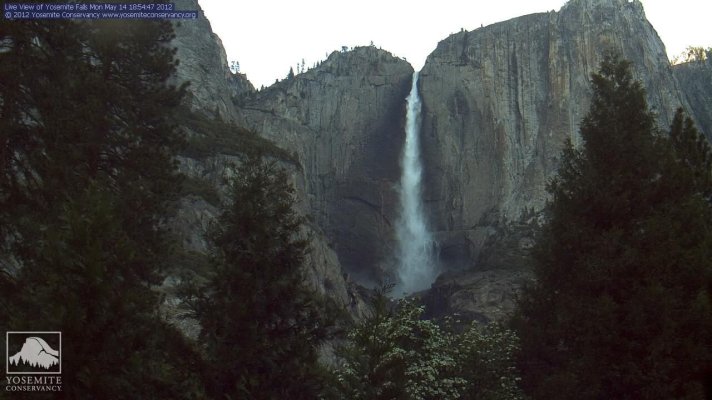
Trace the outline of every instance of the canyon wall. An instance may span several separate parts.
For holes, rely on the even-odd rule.
[[[303,208],[330,240],[344,269],[362,282],[375,282],[387,275],[391,268],[394,249],[394,224],[397,217],[398,196],[396,187],[400,176],[399,158],[404,139],[405,99],[408,93],[413,69],[407,62],[375,47],[360,47],[349,51],[332,53],[325,61],[315,68],[275,84],[267,89],[242,97],[239,113],[241,124],[289,151],[300,164],[299,178],[301,190],[307,198]]]
[[[664,129],[678,106],[686,107],[710,138],[712,123],[710,62],[670,67],[662,41],[647,20],[640,1],[616,0],[570,0],[561,10],[524,16],[470,31],[462,31],[443,40],[428,58],[420,76],[420,92],[423,103],[422,142],[425,170],[425,205],[427,217],[440,247],[440,260],[448,270],[424,297],[433,314],[458,312],[478,320],[499,319],[512,311],[516,290],[531,277],[526,255],[533,242],[533,227],[547,198],[545,186],[558,167],[560,151],[566,138],[580,145],[579,124],[588,109],[591,95],[590,79],[606,52],[613,51],[633,62],[634,74],[646,87],[650,104]],[[258,147],[287,167],[297,190],[298,210],[310,219],[304,234],[312,237],[313,249],[306,269],[311,285],[358,313],[364,311],[355,282],[369,285],[393,278],[395,239],[394,224],[398,215],[399,160],[404,139],[405,103],[414,70],[407,62],[372,46],[333,53],[317,66],[257,92],[244,75],[230,73],[220,39],[212,33],[208,20],[176,22],[176,40],[180,63],[175,83],[191,82],[185,102],[190,120],[182,123],[192,147],[178,161],[194,188],[185,195],[173,227],[191,253],[205,254],[207,249],[202,233],[224,200],[222,177],[246,147]],[[180,0],[178,9],[198,9],[196,0]]]
[[[589,81],[606,51],[614,51],[633,62],[636,78],[642,80],[647,90],[649,103],[658,114],[661,126],[668,126],[676,107],[686,104],[674,77],[662,42],[646,18],[640,2],[623,0],[571,0],[559,11],[529,15],[474,30],[457,33],[442,41],[428,58],[422,71],[423,125],[423,140],[426,168],[426,201],[430,206],[433,228],[441,244],[443,262],[455,268],[474,267],[484,243],[499,223],[518,219],[527,210],[540,210],[546,201],[545,183],[556,172],[560,150],[566,137],[579,144],[578,127],[588,108],[591,92]]]
[[[693,117],[698,127],[706,136],[708,140],[712,141],[712,51],[708,51],[706,60],[699,60],[673,66],[673,72],[689,105],[688,111]]]

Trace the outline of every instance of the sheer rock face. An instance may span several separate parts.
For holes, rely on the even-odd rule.
[[[712,53],[708,53],[708,58],[703,61],[698,61],[681,64],[673,66],[673,71],[689,104],[688,112],[692,115],[699,129],[704,133],[708,140],[712,141],[712,57]]]
[[[636,76],[646,87],[650,104],[658,113],[661,126],[668,126],[675,108],[685,105],[708,135],[712,134],[712,112],[709,68],[670,67],[663,45],[637,0],[571,0],[560,11],[529,15],[467,32],[463,31],[442,41],[430,56],[420,75],[420,90],[423,103],[422,142],[425,167],[425,200],[430,224],[441,246],[441,259],[447,269],[469,269],[465,272],[451,271],[437,282],[429,301],[442,305],[444,312],[463,312],[478,319],[499,319],[510,311],[512,295],[530,277],[526,254],[534,235],[515,223],[529,210],[541,210],[546,199],[546,182],[557,171],[562,143],[567,138],[580,145],[579,124],[590,106],[590,74],[596,72],[606,50],[614,50],[633,62]],[[408,63],[372,46],[334,53],[319,66],[257,92],[243,76],[230,73],[223,48],[205,19],[176,26],[179,65],[177,82],[192,81],[187,104],[195,111],[249,128],[288,151],[299,164],[287,164],[296,187],[300,211],[311,219],[307,230],[314,242],[307,274],[312,286],[351,307],[357,315],[364,307],[357,289],[342,273],[342,267],[361,282],[386,278],[391,272],[398,202],[399,158],[404,139],[405,102],[413,70]],[[197,252],[207,251],[200,230],[218,214],[216,205],[193,195],[183,200],[176,232],[185,240],[185,249]],[[181,170],[190,177],[208,182],[219,190],[228,154],[217,154],[201,159],[181,159]],[[195,0],[178,1],[178,9],[199,9]]]
[[[650,105],[658,112],[661,125],[668,126],[675,108],[684,103],[672,73],[662,42],[645,17],[642,6],[638,1],[616,0],[571,0],[560,11],[529,15],[475,30],[457,33],[442,41],[429,57],[421,74],[421,93],[424,108],[423,123],[426,198],[433,228],[441,244],[443,262],[450,267],[465,268],[474,266],[486,238],[492,231],[492,221],[517,219],[527,209],[541,209],[546,199],[545,183],[557,169],[560,150],[567,137],[579,144],[579,125],[590,104],[590,74],[596,72],[606,50],[614,50],[633,62],[636,76],[646,87]]]
[[[241,161],[232,151],[221,152],[218,148],[214,154],[201,157],[182,156],[178,158],[179,171],[191,181],[199,183],[210,196],[191,192],[179,201],[176,215],[168,224],[171,231],[182,244],[182,259],[177,261],[183,268],[178,268],[166,280],[161,289],[167,295],[163,309],[167,318],[178,325],[189,337],[195,337],[199,329],[197,322],[179,317],[183,311],[176,295],[176,289],[182,277],[205,268],[209,246],[204,235],[209,225],[219,218],[221,203],[228,201],[224,178],[234,172],[234,166]],[[179,85],[185,82],[190,82],[184,104],[193,112],[209,119],[215,118],[230,123],[244,122],[237,106],[238,99],[256,91],[244,75],[231,73],[221,41],[212,31],[209,22],[202,14],[199,19],[173,23],[176,36],[171,45],[177,49],[176,57],[179,63],[173,84]],[[315,290],[332,298],[357,317],[365,312],[365,306],[354,284],[345,277],[338,258],[319,226],[311,224],[304,227],[302,234],[312,238],[311,250],[305,263],[305,276],[308,284]],[[298,211],[303,215],[309,212],[308,197],[304,191],[304,172],[292,163],[286,162],[282,165],[287,169],[297,190]],[[178,10],[201,10],[196,0],[179,0],[175,2]],[[188,137],[214,136],[214,132],[198,131],[182,126]],[[280,131],[269,131],[274,140],[281,135]],[[282,145],[291,150],[287,143],[277,141]],[[343,124],[350,124],[349,120],[344,118]],[[342,132],[333,132],[337,138]]]
[[[254,130],[295,155],[302,168],[299,179],[305,197],[304,208],[315,224],[321,228],[330,240],[344,269],[362,282],[382,278],[390,266],[394,239],[393,226],[397,217],[398,196],[396,186],[400,176],[399,157],[404,138],[405,102],[413,70],[408,63],[374,47],[361,47],[350,51],[333,53],[318,67],[276,84],[264,90],[242,98],[239,112],[242,125]]]
[[[311,251],[306,255],[304,274],[307,282],[313,290],[333,299],[356,316],[362,315],[364,307],[356,292],[357,288],[344,277],[337,257],[318,228],[306,223],[301,232],[302,237],[311,237]],[[196,194],[189,194],[180,201],[176,216],[170,222],[171,231],[181,240],[183,252],[195,258],[209,254],[210,248],[205,236],[212,223],[219,222],[220,211],[219,204],[212,204]],[[214,189],[221,204],[228,203],[229,197],[225,177],[234,176],[236,167],[242,161],[239,157],[217,154],[209,157],[198,159],[179,157],[179,170],[189,179],[200,180]],[[283,163],[279,165],[289,171],[292,178],[291,184],[298,188],[298,183],[293,180],[298,177],[292,164]],[[297,192],[297,201],[303,201],[302,196]],[[175,279],[169,279],[168,284],[176,284]]]
[[[204,16],[197,0],[178,0],[174,2],[177,10],[199,10],[200,16],[197,20],[174,21],[175,37],[171,45],[177,49],[176,57],[179,61],[174,84],[181,84],[185,82],[190,82],[187,97],[184,101],[192,110],[211,116],[219,117],[226,121],[234,122],[236,111],[232,99],[247,92],[255,91],[253,85],[249,82],[244,74],[233,74],[229,68],[225,51],[220,38],[213,33],[209,22]]]

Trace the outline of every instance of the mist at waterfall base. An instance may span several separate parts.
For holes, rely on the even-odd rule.
[[[422,199],[422,169],[420,149],[420,123],[421,103],[418,91],[418,71],[413,74],[411,91],[407,98],[406,139],[401,158],[401,168],[402,172],[399,189],[400,201],[400,213],[396,228],[398,249],[396,254],[397,262],[397,281],[393,293],[397,297],[429,288],[437,276],[438,270],[436,252],[436,245],[428,229],[424,213]]]

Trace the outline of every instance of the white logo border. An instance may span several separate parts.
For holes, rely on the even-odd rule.
[[[62,371],[62,331],[6,331],[6,355],[5,359],[6,369],[6,375],[61,375]],[[59,338],[59,372],[10,372],[9,369],[9,338],[10,334],[58,334]]]

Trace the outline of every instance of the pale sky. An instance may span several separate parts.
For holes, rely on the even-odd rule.
[[[471,0],[440,0],[426,3],[413,0],[365,0],[346,2],[331,0],[299,0],[295,1],[273,0],[199,0],[214,31],[222,40],[229,61],[238,60],[241,70],[256,87],[267,86],[286,76],[290,67],[295,68],[304,58],[307,68],[326,58],[327,54],[342,47],[366,46],[371,43],[407,60],[417,69],[421,68],[428,54],[434,50],[438,42],[463,28],[473,30],[481,26],[528,14],[560,9],[566,0],[490,0],[486,2]],[[648,18],[665,44],[669,58],[678,55],[689,45],[712,47],[712,0],[642,0]]]

